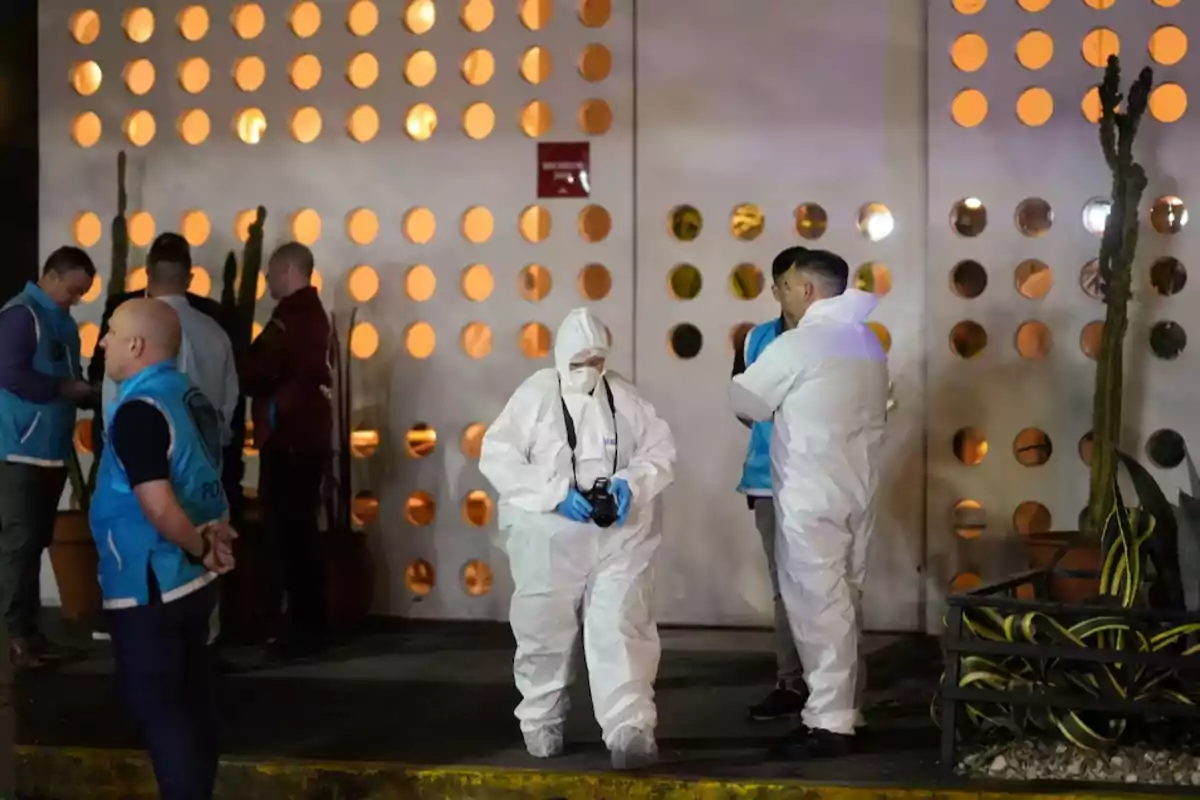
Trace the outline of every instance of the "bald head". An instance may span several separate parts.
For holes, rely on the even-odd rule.
[[[180,321],[175,311],[168,305],[158,300],[146,298],[130,299],[117,307],[109,323],[109,331],[100,345],[106,350],[105,368],[109,377],[118,381],[125,380],[146,368],[165,361],[174,361],[178,355],[181,339]]]
[[[310,286],[314,270],[314,258],[311,250],[306,246],[297,242],[288,242],[276,249],[268,261],[267,270],[267,283],[270,294],[276,300],[282,299]]]

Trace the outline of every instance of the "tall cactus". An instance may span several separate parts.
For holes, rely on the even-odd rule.
[[[257,287],[262,265],[263,253],[264,227],[267,214],[265,207],[259,206],[256,211],[256,219],[250,226],[244,253],[241,279],[238,287],[236,327],[237,340],[234,347],[248,348],[251,340],[254,313],[257,300]]]
[[[127,172],[127,155],[122,149],[117,156],[117,209],[110,226],[111,242],[111,255],[109,276],[106,298],[110,300],[125,292],[130,248],[127,219],[128,201],[126,176]],[[104,420],[99,412],[93,414],[92,437],[93,451],[96,455],[93,459],[84,485],[81,490],[80,507],[86,510],[88,501],[95,488],[98,477],[100,452],[104,431]]]
[[[1106,163],[1112,174],[1111,206],[1102,239],[1099,257],[1099,275],[1106,311],[1095,382],[1093,416],[1093,450],[1087,524],[1091,532],[1099,536],[1115,503],[1112,488],[1118,465],[1117,450],[1121,434],[1123,371],[1123,346],[1128,324],[1128,303],[1131,296],[1132,271],[1138,239],[1138,207],[1147,184],[1145,169],[1133,159],[1133,146],[1140,122],[1146,110],[1153,74],[1149,67],[1143,69],[1129,91],[1124,113],[1118,110],[1121,100],[1119,58],[1110,55],[1099,94],[1102,106],[1100,141]]]

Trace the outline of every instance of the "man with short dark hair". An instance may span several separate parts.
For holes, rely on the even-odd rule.
[[[786,257],[775,283],[782,307],[799,320],[793,329],[779,336],[744,373],[733,378],[730,401],[738,415],[756,421],[774,420],[770,457],[779,535],[776,542],[780,588],[809,689],[800,727],[783,742],[783,752],[798,759],[848,754],[860,716],[861,679],[858,643],[861,598],[874,513],[888,394],[888,371],[883,346],[864,322],[877,303],[873,295],[847,287],[850,272],[845,261],[831,252],[815,250]]]
[[[765,721],[799,714],[803,708],[806,694],[803,671],[780,590],[775,552],[776,518],[771,484],[770,453],[772,422],[768,420],[756,422],[740,417],[741,422],[752,430],[741,481],[737,490],[745,496],[764,546],[773,595],[776,665],[776,686],[763,700],[750,707],[748,716],[755,721]],[[781,306],[780,317],[755,327],[746,336],[743,344],[736,350],[733,371],[734,378],[743,373],[777,337],[796,326],[800,313],[784,305],[785,296],[780,291],[780,284],[794,263],[806,258],[809,251],[796,245],[783,251],[774,260],[772,266],[772,293]]]
[[[80,336],[69,311],[92,286],[96,271],[89,256],[77,247],[63,247],[51,253],[37,282],[31,282],[0,311],[0,606],[8,634],[13,667],[17,670],[40,666],[45,659],[64,655],[39,633],[41,553],[52,541],[56,515],[66,479],[77,408],[95,403],[95,391],[83,378],[80,362]]]
[[[274,564],[281,574],[275,588],[286,590],[290,625],[278,625],[277,634],[268,641],[269,657],[303,656],[323,649],[327,632],[323,568],[318,523],[322,483],[332,458],[332,325],[312,280],[314,265],[312,252],[304,245],[292,241],[275,250],[267,264],[267,286],[277,304],[267,325],[252,345],[243,364],[243,385],[252,400],[253,439],[260,452],[260,492]],[[280,609],[281,591],[272,592],[272,611]]]

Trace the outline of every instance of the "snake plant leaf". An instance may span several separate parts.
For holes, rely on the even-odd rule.
[[[1156,575],[1150,590],[1150,602],[1153,607],[1174,610],[1185,610],[1186,603],[1179,562],[1178,530],[1175,511],[1155,479],[1137,460],[1117,449],[1116,455],[1131,477],[1141,510],[1155,519],[1155,529],[1145,545]]]

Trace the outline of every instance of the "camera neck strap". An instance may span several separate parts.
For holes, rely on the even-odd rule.
[[[560,401],[564,418],[568,444],[570,448],[573,482],[578,488],[576,455],[577,437],[574,422],[562,393],[561,378],[559,382],[560,390]],[[617,420],[616,418],[614,397],[606,377],[601,377],[601,381],[604,387],[609,408],[613,418],[614,426],[614,453],[612,467],[612,474],[616,474],[618,462]],[[588,394],[594,396],[595,388]]]

